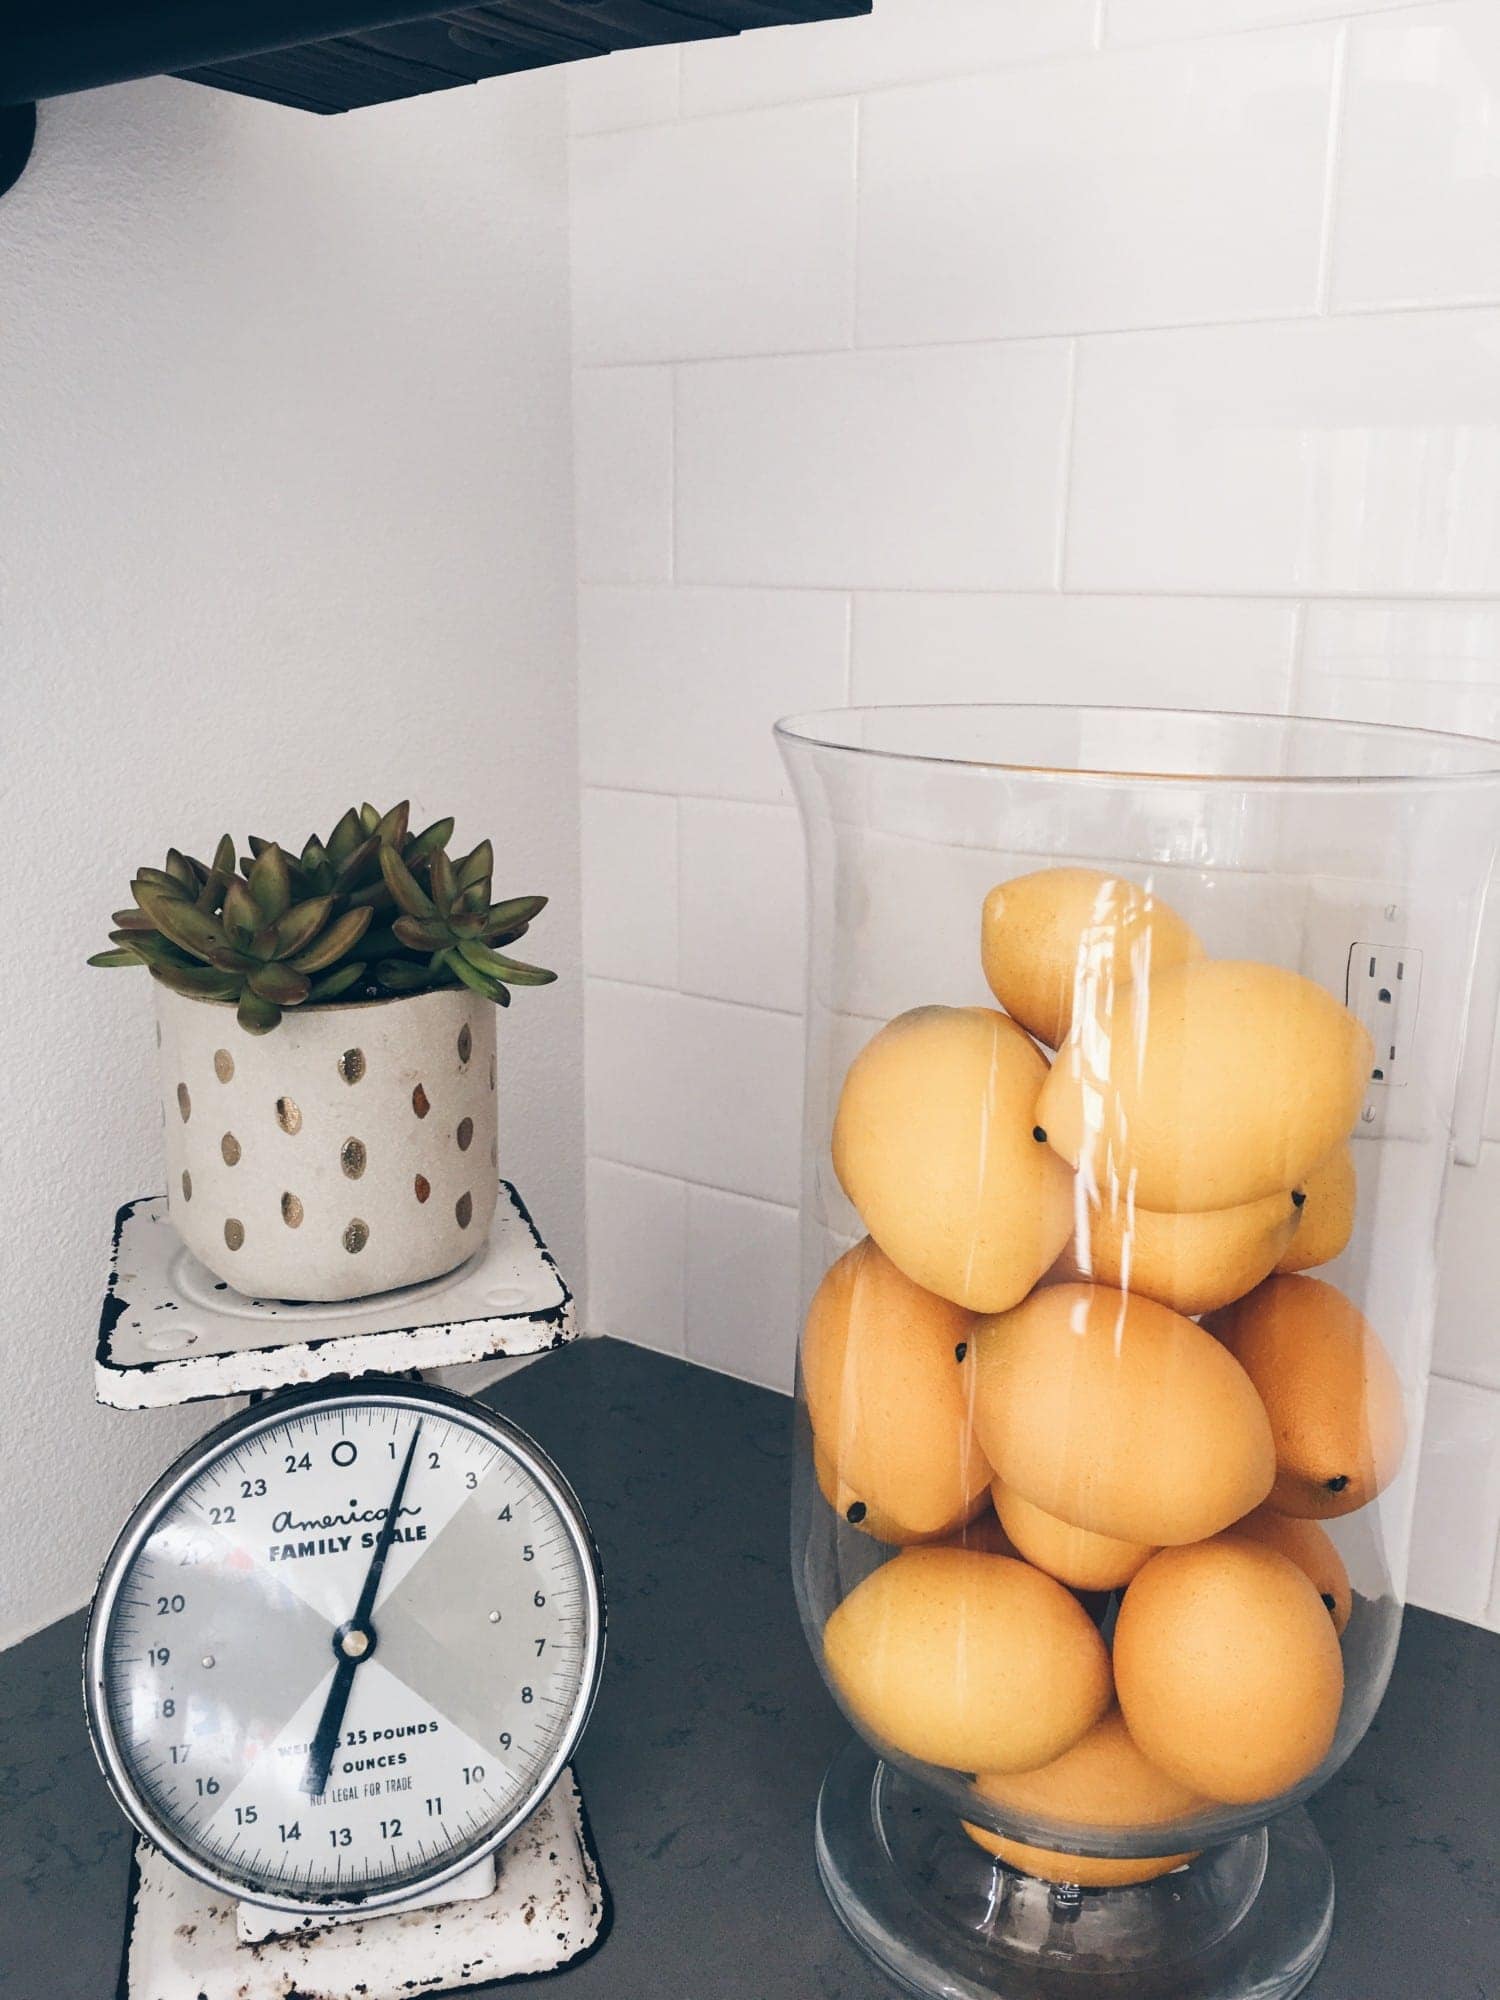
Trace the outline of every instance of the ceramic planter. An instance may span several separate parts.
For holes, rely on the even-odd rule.
[[[373,1003],[289,1010],[270,1034],[252,1035],[239,1028],[233,1006],[185,998],[155,982],[170,1217],[185,1244],[212,1272],[242,1294],[325,1302],[364,1296],[438,1277],[474,1254],[486,1240],[497,1196],[496,1010],[468,989],[446,989]]]

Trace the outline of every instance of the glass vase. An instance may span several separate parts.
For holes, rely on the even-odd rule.
[[[1311,1979],[1331,1933],[1333,1873],[1301,1803],[1351,1754],[1379,1706],[1399,1640],[1436,1296],[1435,1248],[1482,913],[1500,831],[1500,749],[1438,734],[1275,717],[1008,706],[853,710],[786,721],[777,730],[805,821],[810,889],[800,1352],[792,1557],[808,1642],[856,1734],[827,1775],[817,1815],[817,1863],[837,1914],[884,1971],[917,1995],[1197,2000],[1294,1994]]]

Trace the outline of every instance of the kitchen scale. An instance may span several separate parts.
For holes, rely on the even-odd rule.
[[[227,1295],[173,1243],[160,1203],[133,1203],[121,1212],[97,1371],[102,1399],[128,1406],[223,1393],[253,1378],[256,1399],[182,1454],[130,1514],[100,1577],[85,1640],[85,1694],[91,1737],[108,1784],[138,1834],[121,1992],[134,2000],[371,2000],[451,1992],[568,1963],[598,1941],[605,1902],[568,1761],[587,1722],[601,1670],[605,1620],[598,1559],[577,1497],[543,1450],[507,1419],[453,1390],[390,1371],[393,1339],[428,1363],[533,1352],[571,1336],[570,1298],[517,1195],[506,1186],[488,1247],[450,1278],[392,1299],[306,1308]]]

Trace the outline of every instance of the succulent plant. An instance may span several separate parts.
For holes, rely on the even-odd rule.
[[[295,857],[274,841],[252,836],[249,854],[239,859],[230,835],[220,838],[210,866],[171,848],[163,868],[141,867],[132,883],[133,907],[116,912],[108,949],[89,958],[91,966],[139,965],[173,990],[200,999],[237,1003],[239,1024],[252,1034],[270,1032],[287,1008],[327,1002],[381,999],[460,983],[500,1005],[508,1005],[511,987],[552,983],[556,974],[507,956],[498,948],[518,941],[548,899],[533,895],[491,904],[493,849],[488,839],[458,861],[446,853],[455,822],[448,817],[411,836],[406,801],[382,814],[369,804],[345,812],[326,841],[311,836]]]

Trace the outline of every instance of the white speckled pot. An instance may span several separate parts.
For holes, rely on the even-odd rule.
[[[191,1000],[155,982],[171,1221],[192,1254],[241,1294],[323,1302],[360,1297],[433,1278],[455,1268],[485,1243],[497,1198],[496,1010],[466,988],[446,989],[380,1002],[288,1010],[276,1029],[258,1037],[240,1029],[232,1005]]]

